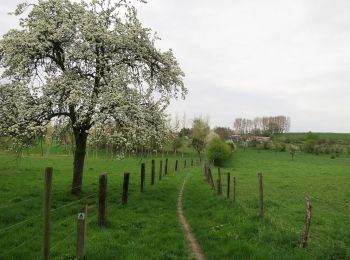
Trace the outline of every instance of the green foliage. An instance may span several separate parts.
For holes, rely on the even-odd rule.
[[[196,118],[193,120],[192,129],[192,134],[193,142],[192,140],[193,148],[199,153],[197,154],[201,154],[205,147],[205,139],[209,133],[210,129],[208,123],[201,118]]]
[[[319,135],[315,133],[311,132],[308,132],[306,135],[306,139],[309,140],[318,140],[319,139]]]
[[[232,130],[228,127],[216,127],[215,129],[214,127],[214,132],[219,135],[219,136],[223,141],[231,139],[231,137],[233,134],[233,130]]]
[[[193,147],[198,153],[199,154],[203,151],[205,147],[205,143],[204,140],[199,139],[195,138],[193,138],[192,141],[192,145]]]
[[[228,159],[231,153],[231,150],[229,146],[219,138],[215,138],[207,145],[206,149],[206,153],[208,160],[213,162],[215,166],[216,165],[222,165],[223,162]]]
[[[188,138],[192,137],[192,129],[188,128],[182,128],[179,133],[178,132],[179,137],[188,137]]]
[[[178,136],[174,138],[172,142],[173,152],[177,152],[182,146],[183,145],[183,141],[181,137]]]

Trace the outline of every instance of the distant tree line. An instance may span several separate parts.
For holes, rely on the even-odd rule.
[[[265,135],[269,135],[276,134],[285,133],[289,132],[291,123],[290,118],[282,115],[278,116],[262,117],[257,117],[253,119],[241,118],[236,118],[234,122],[234,130],[236,134],[244,134]]]

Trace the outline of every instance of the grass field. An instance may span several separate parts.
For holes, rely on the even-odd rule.
[[[52,155],[47,158],[36,156],[27,156],[19,161],[14,160],[13,155],[0,153],[0,259],[39,259],[41,254],[42,232],[41,212],[42,208],[43,170],[46,166],[54,166],[53,191],[53,202],[52,225],[51,256],[55,259],[72,259],[75,255],[76,214],[84,204],[97,205],[98,175],[104,172],[108,172],[108,183],[107,228],[101,229],[97,227],[96,207],[88,210],[87,259],[190,259],[184,234],[177,218],[176,208],[178,192],[183,179],[187,178],[183,200],[185,215],[205,254],[210,259],[350,259],[350,190],[350,159],[347,154],[333,160],[326,156],[319,156],[308,154],[298,154],[293,162],[288,153],[248,150],[235,152],[231,159],[222,170],[225,195],[226,189],[226,171],[237,178],[236,202],[215,194],[205,180],[201,167],[188,168],[175,174],[173,169],[175,158],[170,158],[171,174],[160,181],[156,177],[156,186],[150,187],[150,158],[146,158],[147,172],[146,193],[139,193],[139,179],[140,159],[109,160],[101,158],[97,159],[90,158],[86,161],[83,194],[78,199],[69,193],[72,159],[66,156]],[[313,212],[309,244],[306,249],[298,249],[298,243],[303,226],[305,215],[305,206],[303,194],[306,190],[312,199]],[[257,189],[257,172],[263,172],[266,216],[261,222],[258,216]],[[131,172],[130,197],[129,203],[125,208],[120,202],[122,183],[122,174],[125,170]],[[159,157],[156,166],[158,174]],[[216,170],[212,169],[216,179]]]
[[[61,208],[52,212],[52,224],[51,257],[57,259],[71,259],[75,257],[76,225],[76,218],[80,208],[86,204],[97,205],[98,175],[104,172],[108,173],[107,229],[100,229],[97,225],[97,207],[93,208],[88,212],[87,243],[87,259],[186,259],[188,255],[186,243],[182,228],[177,219],[176,206],[179,187],[184,177],[184,171],[174,175],[174,158],[170,158],[170,176],[164,177],[159,181],[156,177],[156,185],[150,186],[150,159],[145,159],[146,165],[146,192],[141,194],[139,190],[140,159],[126,159],[121,161],[101,159],[88,159],[86,163],[83,192],[79,199],[69,194],[71,179],[72,158],[65,156],[52,156],[45,158],[38,156],[25,157],[19,161],[14,161],[13,157],[1,153],[0,162],[0,259],[38,259],[41,255],[42,231],[42,209],[43,169],[47,166],[54,167],[53,188],[53,200],[52,209]],[[126,207],[121,205],[122,176],[125,171],[130,171],[129,202]],[[25,223],[13,226],[12,225],[28,219]],[[159,157],[157,163],[157,177]]]
[[[228,163],[226,168],[222,169],[222,174],[230,170],[231,178],[236,175],[237,181],[237,187],[236,202],[224,198],[225,186],[222,198],[214,193],[204,179],[204,175],[190,174],[185,194],[184,208],[189,222],[209,259],[237,259],[350,259],[350,192],[348,188],[350,184],[350,157],[343,157],[333,160],[326,156],[318,156],[306,154],[299,154],[293,162],[288,153],[276,153],[268,151],[258,152],[254,150],[238,151]],[[303,195],[305,191],[310,195],[313,208],[311,226],[311,235],[308,247],[304,249],[297,248],[303,226],[305,215],[305,206]],[[266,212],[264,221],[259,221],[258,198],[258,183],[257,172],[263,172],[265,205]],[[223,175],[224,184],[226,184],[226,174]],[[215,180],[218,172],[213,170]]]

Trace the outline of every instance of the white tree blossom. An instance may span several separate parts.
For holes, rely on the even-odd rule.
[[[150,129],[149,125],[162,125],[162,120],[154,120],[163,118],[165,108],[173,97],[183,96],[187,93],[183,83],[183,74],[171,50],[163,52],[155,47],[156,37],[152,37],[150,29],[144,28],[138,19],[135,8],[128,1],[93,0],[88,3],[83,1],[79,3],[66,0],[39,0],[38,4],[29,6],[25,4],[19,5],[15,13],[19,16],[26,8],[30,8],[29,15],[20,20],[21,29],[10,30],[0,41],[0,66],[5,69],[2,75],[3,84],[0,90],[0,125],[1,135],[7,135],[30,138],[32,136],[55,117],[69,117],[75,139],[75,146],[72,189],[73,194],[81,191],[84,161],[88,134],[92,127],[112,122],[116,124],[118,130],[110,137],[128,143],[143,142],[145,130],[157,131],[157,127]]]

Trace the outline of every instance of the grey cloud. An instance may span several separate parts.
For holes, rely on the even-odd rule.
[[[158,44],[159,48],[165,49],[172,48],[186,74],[185,83],[189,90],[189,94],[185,101],[174,101],[168,111],[181,117],[185,111],[188,119],[198,114],[209,115],[212,126],[217,125],[232,126],[234,117],[284,114],[292,117],[292,131],[327,131],[350,132],[349,112],[350,108],[349,96],[350,68],[350,2],[345,0],[330,1],[326,0],[268,0],[264,1],[254,0],[222,0],[218,1],[200,0],[148,0],[148,4],[137,4],[139,15],[144,25],[153,29],[162,39]],[[17,1],[9,0],[1,0],[0,29],[1,35],[17,24],[16,18],[7,16],[6,12],[14,10]]]

